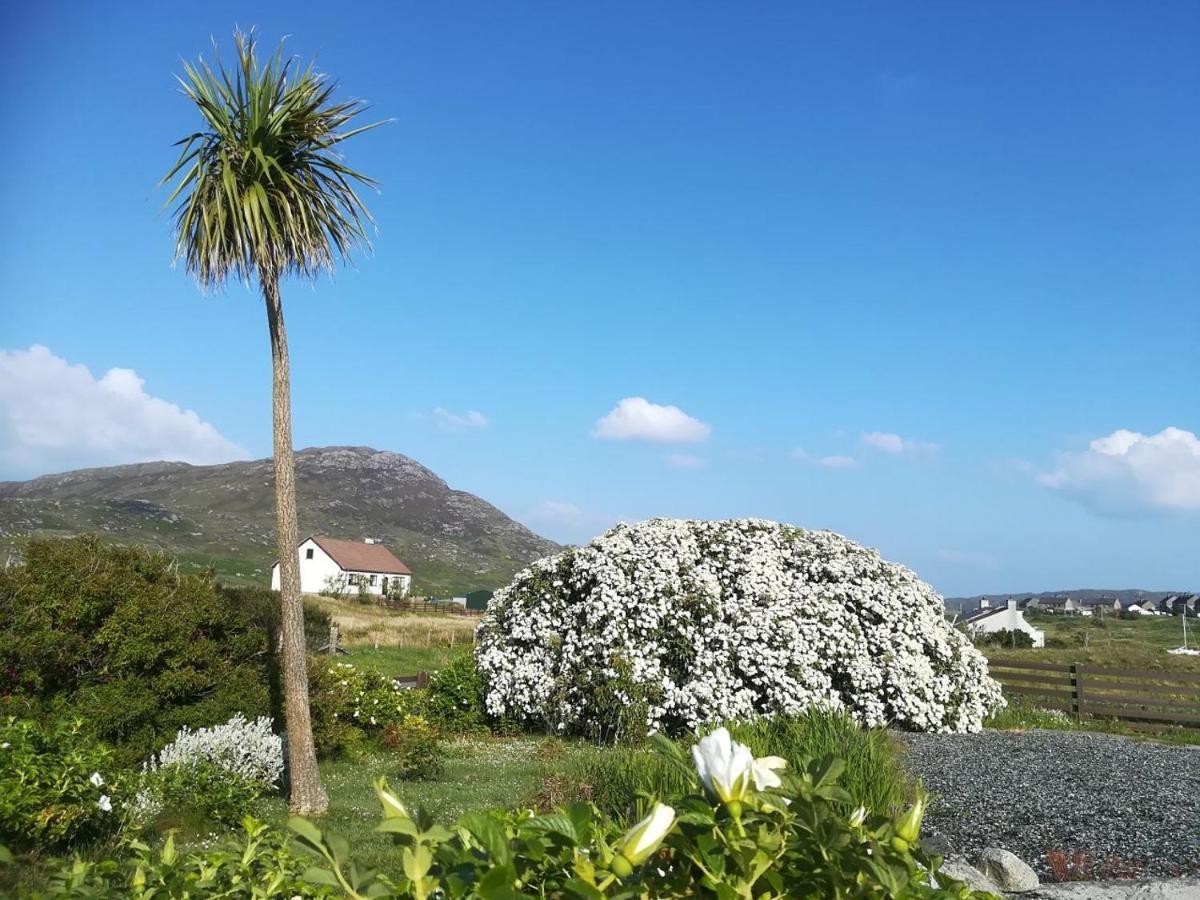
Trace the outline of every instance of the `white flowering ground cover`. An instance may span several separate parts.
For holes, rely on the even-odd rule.
[[[214,766],[246,785],[269,789],[278,785],[284,770],[282,738],[274,733],[272,719],[264,716],[251,721],[238,712],[224,724],[194,730],[185,726],[179,730],[174,740],[142,765],[142,786],[136,794],[131,812],[135,820],[146,821],[162,811],[163,802],[155,776],[174,769],[183,771],[206,763]]]
[[[912,572],[839,535],[755,519],[716,521],[658,519],[618,526],[591,542],[534,563],[494,596],[479,628],[475,660],[487,683],[488,713],[556,731],[612,738],[631,729],[630,715],[642,719],[647,730],[694,731],[707,723],[776,713],[793,714],[815,706],[846,710],[865,724],[935,732],[979,731],[985,716],[1005,703],[982,655],[945,621],[941,598]]]

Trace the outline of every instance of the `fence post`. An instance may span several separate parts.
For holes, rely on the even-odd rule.
[[[416,681],[416,688],[424,688],[428,686],[430,678],[429,673],[425,671],[417,672]]]
[[[335,624],[331,624],[329,634],[329,644],[328,651],[330,655],[336,655],[338,651],[339,631],[339,627]]]
[[[1081,685],[1081,676],[1078,663],[1072,662],[1069,667],[1069,672],[1071,691],[1071,714],[1077,721],[1080,717],[1080,702],[1082,694]]]

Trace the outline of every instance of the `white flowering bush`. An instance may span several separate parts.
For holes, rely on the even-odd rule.
[[[691,732],[707,723],[822,707],[846,711],[865,724],[937,732],[979,731],[986,715],[1004,705],[998,684],[989,677],[985,658],[946,622],[940,597],[910,571],[839,535],[754,519],[715,521],[658,519],[618,526],[588,544],[535,562],[494,596],[479,627],[475,658],[485,682],[488,714],[563,732],[613,739],[637,730]]]
[[[141,785],[134,803],[134,820],[147,821],[167,809],[189,806],[211,819],[230,822],[239,820],[250,802],[278,785],[284,768],[282,739],[272,731],[272,719],[263,716],[250,722],[239,712],[222,725],[193,730],[187,727],[180,729],[174,740],[144,764]]]

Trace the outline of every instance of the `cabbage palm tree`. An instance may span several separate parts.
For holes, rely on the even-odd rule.
[[[203,129],[180,140],[181,154],[161,184],[175,184],[166,205],[175,204],[176,261],[182,259],[203,290],[220,288],[231,275],[247,283],[257,279],[265,304],[273,368],[273,428],[277,546],[280,565],[282,666],[292,811],[308,815],[324,813],[328,802],[318,773],[310,720],[303,611],[299,588],[297,519],[291,421],[289,360],[280,290],[280,278],[289,275],[312,279],[357,246],[370,247],[365,224],[373,221],[355,189],[376,182],[346,167],[338,151],[340,143],[381,123],[349,127],[366,106],[357,100],[334,101],[335,83],[312,68],[296,68],[280,47],[266,63],[257,59],[254,34],[234,33],[238,64],[228,71],[221,62],[185,64],[181,90],[201,112]]]

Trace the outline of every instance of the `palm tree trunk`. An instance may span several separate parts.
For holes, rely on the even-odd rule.
[[[289,805],[293,813],[308,816],[324,814],[328,806],[328,799],[320,780],[311,726],[308,692],[307,653],[299,579],[297,509],[291,424],[290,371],[286,335],[277,273],[262,273],[262,286],[270,331],[273,379],[273,430],[277,547],[280,566],[282,677],[287,736],[290,791]]]

